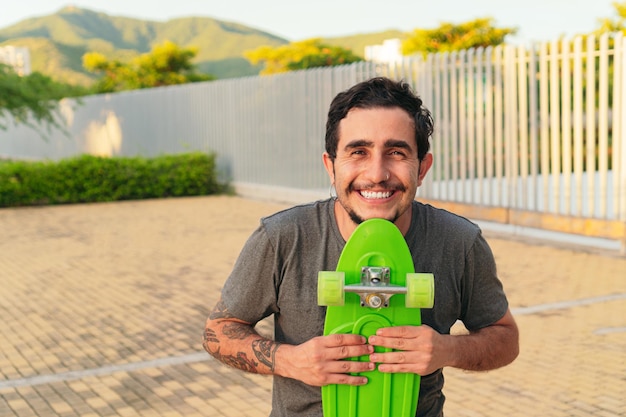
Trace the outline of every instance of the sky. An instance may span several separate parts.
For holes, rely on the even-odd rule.
[[[294,41],[317,37],[332,37],[376,32],[392,29],[408,32],[417,28],[430,29],[438,27],[442,22],[459,23],[478,18],[493,17],[495,27],[515,27],[519,29],[516,36],[508,39],[510,43],[523,44],[538,41],[550,41],[561,36],[569,37],[590,32],[599,27],[598,18],[617,17],[612,4],[616,0],[526,0],[522,1],[498,0],[320,0],[303,2],[296,0],[160,0],[16,0],[0,8],[0,28],[4,28],[27,18],[52,14],[68,4],[114,15],[161,21],[178,17],[201,16],[239,23]]]

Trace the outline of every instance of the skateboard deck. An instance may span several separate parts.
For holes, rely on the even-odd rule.
[[[413,260],[403,235],[393,223],[382,219],[370,219],[360,224],[348,240],[341,254],[335,271],[321,271],[318,275],[318,304],[327,306],[324,330],[324,335],[347,333],[359,334],[368,337],[375,334],[378,328],[405,325],[421,325],[420,308],[432,308],[434,296],[434,280],[432,274],[414,273]],[[419,392],[420,375],[408,373],[385,374],[375,370],[359,374],[368,377],[368,383],[362,386],[330,385],[322,387],[322,404],[324,417],[415,417]],[[349,359],[368,362],[370,356]],[[376,352],[385,352],[391,349],[376,347]]]

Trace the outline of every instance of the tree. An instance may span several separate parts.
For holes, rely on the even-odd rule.
[[[39,72],[34,72],[27,76],[20,76],[8,65],[0,64],[0,129],[5,130],[11,121],[17,124],[24,124],[42,132],[37,128],[45,126],[49,129],[53,127],[64,129],[58,119],[58,101],[65,97],[74,97],[86,94],[84,89],[55,81]]]
[[[431,53],[456,51],[479,47],[497,46],[503,43],[506,36],[516,33],[517,29],[511,28],[497,28],[492,26],[493,22],[493,18],[481,18],[456,25],[451,23],[442,23],[437,29],[416,29],[412,33],[402,44],[402,54],[407,55],[418,53],[426,54]]]
[[[96,73],[103,73],[102,78],[96,82],[95,90],[100,93],[139,89],[196,82],[214,80],[213,76],[195,72],[195,67],[191,62],[198,52],[195,48],[182,48],[171,42],[167,41],[161,45],[157,45],[148,53],[142,54],[129,63],[124,63],[117,60],[108,60],[104,55],[94,52],[88,53],[83,56],[83,65],[88,71]]]
[[[264,62],[266,67],[261,71],[261,74],[272,74],[291,71],[348,64],[355,62],[362,61],[364,59],[341,47],[324,44],[319,38],[313,38],[307,40],[295,42],[277,47],[263,46],[255,50],[244,52],[245,57],[254,65]]]
[[[599,35],[601,34],[613,32],[617,32],[621,31],[626,32],[626,2],[613,2],[612,4],[618,17],[614,18],[607,18],[599,19],[600,26],[595,33]]]

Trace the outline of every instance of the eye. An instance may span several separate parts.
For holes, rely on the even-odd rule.
[[[397,157],[405,157],[406,155],[405,151],[397,149],[395,149],[390,152],[390,155]]]

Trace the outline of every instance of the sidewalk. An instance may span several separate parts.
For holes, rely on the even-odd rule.
[[[203,197],[133,202],[0,210],[0,416],[71,416],[92,417],[115,416],[268,416],[271,402],[271,378],[243,373],[223,366],[202,351],[201,343],[204,321],[246,238],[262,217],[287,206],[233,197]],[[505,236],[486,233],[521,332],[521,355],[511,366],[485,374],[446,369],[446,416],[626,416],[626,258],[597,251],[586,251],[529,240],[508,240]]]

